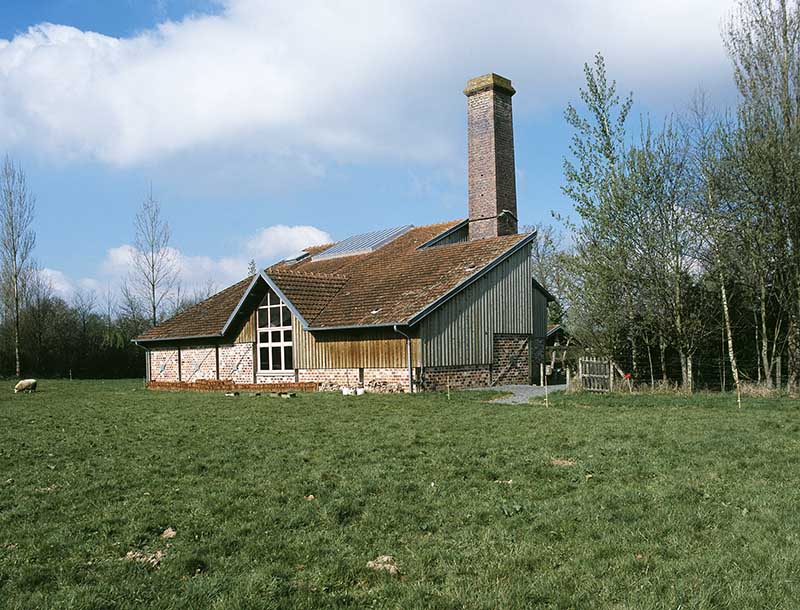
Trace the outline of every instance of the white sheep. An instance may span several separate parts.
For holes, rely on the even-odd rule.
[[[37,379],[24,379],[17,383],[14,389],[14,393],[23,392],[35,392],[37,388]]]

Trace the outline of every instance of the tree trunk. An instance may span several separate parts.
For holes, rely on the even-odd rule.
[[[691,356],[686,354],[681,348],[679,354],[681,367],[682,387],[688,393],[692,393],[692,369]]]
[[[788,350],[787,391],[792,392],[798,389],[800,362],[800,342],[799,329],[796,321],[791,321],[788,336]]]
[[[737,406],[741,409],[741,391],[738,367],[735,354],[732,336],[727,294],[723,276],[720,272],[721,299],[722,299],[724,318],[724,334],[727,334],[727,340],[728,356],[732,372],[735,387],[737,394]]]
[[[763,276],[759,276],[759,300],[761,324],[761,365],[763,369],[763,377],[768,388],[772,388],[772,362],[769,357],[769,339],[767,329],[767,306],[766,302],[767,298],[766,289],[766,285]]]
[[[664,384],[668,384],[668,379],[667,372],[665,355],[666,349],[666,345],[661,335],[659,335],[659,341],[660,361],[662,380]]]
[[[20,343],[20,310],[19,287],[19,279],[16,273],[13,278],[14,317],[14,338],[15,360],[15,373],[17,378],[21,377]]]
[[[759,363],[760,363],[760,348],[759,350],[760,339],[759,334],[760,336],[758,321],[758,314],[754,309],[753,313],[755,332],[755,344],[757,353],[756,354],[757,381],[760,385],[761,382],[762,368]]]

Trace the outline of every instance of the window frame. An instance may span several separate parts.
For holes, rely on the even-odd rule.
[[[255,329],[256,333],[257,369],[257,374],[284,374],[294,372],[294,349],[293,342],[294,336],[291,311],[272,289],[268,288],[267,292],[257,308],[256,312]],[[280,358],[280,368],[272,368],[275,348],[279,350]],[[274,315],[279,316],[278,325],[272,327],[270,324]],[[287,347],[291,356],[290,368],[286,368]],[[262,349],[267,349],[267,363],[262,363]],[[266,319],[265,325],[262,327],[262,310]],[[274,333],[278,333],[278,340],[273,339]]]

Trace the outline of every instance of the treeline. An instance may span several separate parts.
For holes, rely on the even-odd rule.
[[[574,201],[577,219],[565,222],[570,248],[550,254],[556,269],[548,287],[558,294],[567,311],[559,312],[575,337],[593,353],[612,357],[621,369],[643,383],[678,382],[690,392],[695,386],[739,388],[743,380],[770,386],[779,381],[795,391],[800,383],[800,0],[741,0],[725,25],[723,35],[739,97],[735,108],[714,111],[703,94],[698,92],[683,114],[655,122],[643,116],[635,135],[629,128],[633,97],[620,97],[600,54],[585,68],[586,84],[580,91],[581,109],[569,105],[564,116],[573,130],[569,159],[564,159],[565,193]]]
[[[46,275],[35,260],[35,196],[28,186],[25,171],[8,156],[0,166],[0,346],[0,376],[18,376],[92,378],[114,378],[144,376],[144,352],[131,341],[148,328],[215,293],[215,285],[211,282],[189,294],[182,288],[179,277],[180,267],[176,251],[169,246],[170,230],[150,189],[134,219],[134,246],[129,270],[117,294],[109,286],[102,294],[87,288],[75,289],[68,298],[56,294]]]
[[[21,375],[28,377],[121,378],[144,376],[144,352],[130,341],[149,325],[145,318],[120,312],[114,303],[101,303],[93,291],[78,290],[69,301],[54,294],[47,281],[35,277],[25,285],[21,306],[19,348]],[[5,377],[15,375],[15,346],[13,324],[10,316],[6,315],[0,328],[0,370]]]

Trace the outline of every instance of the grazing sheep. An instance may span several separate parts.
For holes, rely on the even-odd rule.
[[[37,388],[37,379],[24,379],[17,383],[14,389],[14,393],[23,392],[35,392]]]

